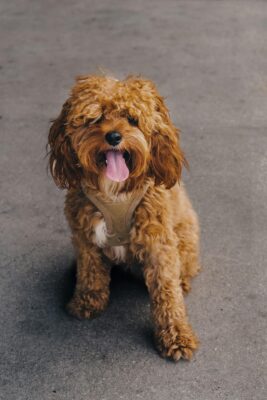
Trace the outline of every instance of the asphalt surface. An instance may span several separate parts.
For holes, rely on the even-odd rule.
[[[113,400],[117,399],[172,400],[262,400],[266,398],[267,347],[266,342],[266,276],[267,116],[267,1],[205,1],[155,1],[15,0],[1,2],[0,25],[1,51],[0,89],[1,97],[0,177],[1,187],[0,211],[1,227],[0,331],[1,400]],[[116,272],[113,277],[111,302],[108,310],[99,318],[92,321],[79,322],[69,317],[63,309],[73,290],[75,262],[68,229],[63,213],[64,193],[58,190],[46,172],[45,146],[50,119],[56,117],[76,75],[96,72],[100,67],[120,78],[130,73],[139,73],[154,80],[165,97],[175,123],[182,128],[182,144],[191,166],[190,173],[184,172],[184,180],[201,221],[203,271],[194,281],[193,290],[186,300],[191,323],[200,337],[201,346],[191,363],[183,361],[176,364],[161,359],[153,348],[147,291],[141,284]]]

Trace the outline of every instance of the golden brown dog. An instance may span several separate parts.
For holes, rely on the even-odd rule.
[[[150,295],[151,309],[155,327],[155,336],[157,348],[162,355],[177,360],[181,357],[189,360],[199,343],[188,322],[183,296],[190,288],[190,280],[199,270],[198,253],[199,233],[198,220],[180,180],[182,168],[186,161],[179,144],[179,132],[170,119],[168,111],[154,84],[148,80],[133,76],[120,81],[110,77],[98,76],[85,76],[78,78],[59,116],[52,124],[49,135],[50,167],[53,178],[59,187],[68,189],[65,206],[65,212],[72,231],[73,243],[77,253],[77,281],[74,295],[68,306],[69,313],[79,318],[91,318],[105,309],[108,303],[111,264],[123,264],[130,269],[134,266],[143,276]]]

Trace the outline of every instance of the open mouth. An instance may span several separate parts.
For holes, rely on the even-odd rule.
[[[101,164],[105,165],[105,173],[108,178],[113,181],[117,182],[121,182],[125,181],[128,177],[130,172],[131,157],[129,152],[125,151],[113,150],[109,150],[106,152],[101,154]]]

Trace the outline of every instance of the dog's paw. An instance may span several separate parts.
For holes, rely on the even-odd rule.
[[[108,294],[103,292],[83,292],[79,293],[75,293],[73,297],[66,307],[69,314],[73,316],[78,319],[90,319],[95,317],[99,315],[106,308],[108,301]]]
[[[177,325],[169,326],[168,328],[157,331],[155,335],[156,344],[157,348],[162,356],[177,361],[181,358],[188,360],[192,358],[194,352],[198,347],[198,340],[192,329],[189,325],[182,324]]]

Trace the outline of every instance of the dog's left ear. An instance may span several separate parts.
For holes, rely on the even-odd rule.
[[[182,151],[179,144],[179,130],[174,125],[171,120],[167,109],[162,99],[159,95],[157,98],[157,113],[159,118],[154,131],[151,137],[151,152],[150,175],[154,177],[156,185],[164,184],[167,189],[173,187],[181,178],[182,167],[184,166],[188,167],[188,164]]]

